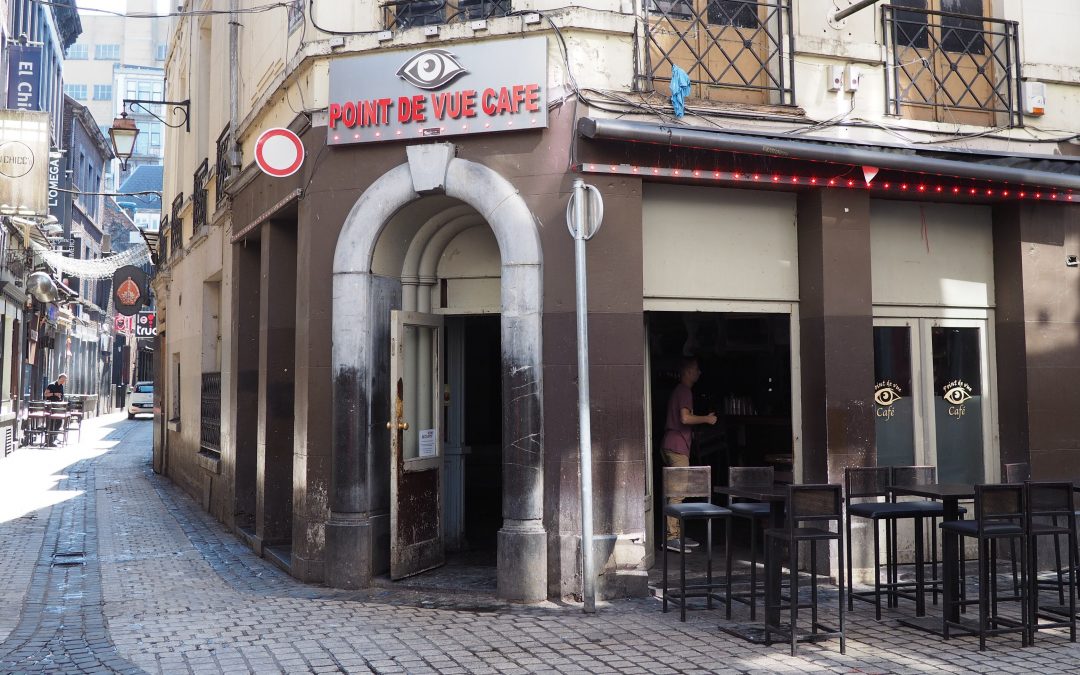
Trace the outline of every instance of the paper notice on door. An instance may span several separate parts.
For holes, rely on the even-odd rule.
[[[419,431],[419,458],[428,458],[437,456],[437,450],[435,433],[435,429],[425,429]]]

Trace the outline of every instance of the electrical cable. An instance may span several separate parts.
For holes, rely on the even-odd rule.
[[[166,12],[161,14],[145,12],[128,13],[111,10],[95,8],[79,8],[79,12],[95,13],[124,18],[145,19],[153,19],[175,17],[228,15],[233,14],[259,14],[279,8],[288,8],[292,6],[293,2],[277,2],[245,9],[227,10],[198,10]],[[70,9],[70,4],[54,2],[47,0],[30,0],[42,6]]]

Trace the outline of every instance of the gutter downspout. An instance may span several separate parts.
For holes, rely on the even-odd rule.
[[[613,119],[583,118],[578,121],[578,133],[589,139],[643,142],[698,149],[726,151],[777,158],[815,161],[856,166],[867,165],[922,174],[935,175],[1080,191],[1080,176],[943,159],[907,154],[868,150],[773,138],[763,138],[684,127]]]
[[[229,33],[229,53],[230,69],[229,73],[230,87],[230,134],[231,146],[229,154],[229,162],[231,166],[239,168],[241,164],[241,159],[236,149],[238,142],[236,136],[239,120],[239,31],[239,27],[237,11],[239,7],[239,0],[230,0]]]

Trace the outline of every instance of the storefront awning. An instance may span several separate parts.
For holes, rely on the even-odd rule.
[[[1030,186],[1080,191],[1080,158],[990,154],[984,152],[858,144],[817,139],[796,139],[781,136],[688,127],[614,119],[584,118],[578,121],[578,131],[583,137],[596,140],[648,143],[704,151],[720,151],[783,160],[798,160],[855,166],[873,166],[881,169]]]

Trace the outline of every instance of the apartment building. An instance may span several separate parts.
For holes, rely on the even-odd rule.
[[[125,109],[123,99],[162,100],[164,89],[164,63],[168,38],[168,18],[154,17],[158,4],[152,0],[125,0],[110,8],[113,14],[86,10],[79,13],[84,27],[83,35],[67,49],[66,93],[89,109],[105,134],[112,124],[112,120],[124,111],[135,120],[140,130],[135,151],[127,165],[127,170],[121,171],[119,160],[111,162],[106,184],[115,191],[137,166],[161,164],[165,111],[158,105],[129,106]]]
[[[837,20],[849,0],[595,0],[571,6],[546,0],[344,5],[318,0],[274,11],[178,17],[168,43],[166,98],[191,101],[191,126],[166,131],[164,262],[157,277],[159,405],[154,463],[252,546],[299,578],[354,589],[381,575],[400,580],[464,559],[488,567],[499,596],[523,602],[574,595],[581,584],[573,258],[565,211],[573,179],[585,178],[604,198],[603,227],[588,243],[597,582],[602,595],[643,594],[657,541],[659,437],[681,357],[695,356],[704,370],[694,407],[722,421],[695,441],[695,461],[712,465],[718,481],[730,465],[771,465],[788,480],[839,482],[849,465],[934,464],[944,482],[995,480],[1003,462],[1030,461],[1035,478],[1077,471],[1080,341],[1080,219],[1077,171],[1080,44],[1070,36],[1080,10],[1071,0],[907,0],[876,4]],[[257,152],[282,163],[268,174],[255,166]],[[285,134],[262,135],[279,127],[299,135],[303,158]]]

